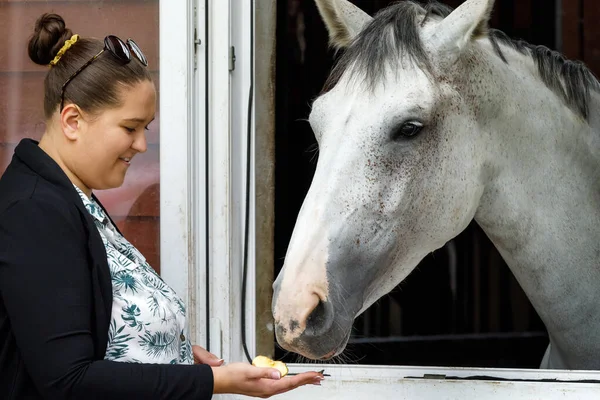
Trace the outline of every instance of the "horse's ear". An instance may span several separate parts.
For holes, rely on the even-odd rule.
[[[367,14],[359,8],[346,0],[315,0],[320,14],[325,23],[329,33],[330,44],[337,49],[347,47],[357,34],[358,35],[366,24],[372,20],[372,17]]]
[[[486,36],[488,32],[488,25],[490,17],[494,4],[494,0],[467,0],[457,8],[434,28],[434,32],[431,35],[431,44],[433,49],[442,59],[441,61],[447,64],[452,64],[457,60],[463,50],[471,40]]]

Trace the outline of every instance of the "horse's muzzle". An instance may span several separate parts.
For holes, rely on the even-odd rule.
[[[275,319],[275,326],[276,339],[280,346],[286,350],[300,354],[310,359],[323,360],[331,358],[344,348],[348,338],[348,333],[341,328],[347,324],[336,321],[336,314],[332,303],[328,301],[323,301],[315,295],[315,300],[308,310],[298,314],[299,318],[290,317]]]

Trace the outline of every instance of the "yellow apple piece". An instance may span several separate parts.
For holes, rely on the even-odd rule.
[[[282,378],[289,373],[288,369],[285,363],[280,361],[275,361],[265,356],[258,356],[253,359],[252,364],[257,367],[262,367],[273,368],[277,369],[280,373]]]

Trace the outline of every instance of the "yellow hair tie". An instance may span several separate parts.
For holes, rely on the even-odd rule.
[[[49,67],[51,67],[57,64],[66,51],[71,48],[72,45],[78,40],[79,36],[80,35],[74,34],[70,39],[66,40],[64,45],[63,46],[59,51],[54,59],[50,62]]]

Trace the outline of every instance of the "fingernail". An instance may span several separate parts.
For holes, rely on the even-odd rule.
[[[224,361],[224,359],[219,359],[216,361],[220,364],[222,364]]]
[[[280,372],[276,371],[271,373],[271,378],[277,380],[278,380],[282,377],[281,376]]]

